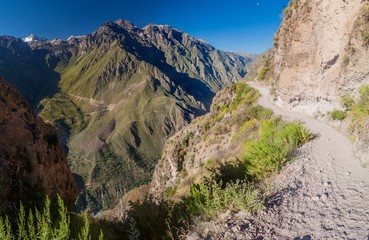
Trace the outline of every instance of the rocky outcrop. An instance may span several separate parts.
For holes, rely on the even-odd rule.
[[[324,1],[318,0],[293,0],[284,12],[284,20],[275,38],[275,63],[274,76],[279,104],[312,114],[317,111],[324,112],[340,107],[340,97],[346,95],[356,95],[358,87],[365,83],[369,83],[368,75],[369,71],[369,58],[365,57],[368,53],[368,48],[365,39],[368,22],[365,11],[366,1],[359,0],[345,1],[328,0]]]
[[[65,201],[69,205],[73,204],[77,196],[78,192],[75,181],[69,168],[64,152],[63,148],[60,143],[57,130],[51,125],[46,123],[39,117],[33,113],[29,105],[16,89],[0,78],[0,184],[1,191],[0,195],[1,207],[8,208],[14,204],[18,204],[21,199],[24,204],[40,204],[40,200],[44,198],[46,194],[50,196],[60,195]]]

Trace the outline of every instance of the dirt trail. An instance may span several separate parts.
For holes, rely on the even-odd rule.
[[[304,240],[347,239],[369,240],[369,169],[362,167],[360,161],[354,157],[352,143],[343,135],[327,124],[302,113],[293,112],[282,109],[273,104],[269,98],[269,90],[251,83],[251,86],[259,90],[262,96],[259,100],[259,104],[274,111],[275,114],[280,115],[285,119],[290,121],[297,120],[301,122],[317,136],[297,151],[295,161],[290,162],[273,181],[272,196],[267,200],[265,209],[255,216],[242,212],[235,214],[229,212],[220,216],[217,220],[205,221],[200,219],[195,222],[193,230],[187,236],[187,240],[210,239],[255,239],[259,240],[282,239]]]
[[[352,144],[347,138],[332,127],[325,123],[303,114],[284,110],[276,106],[269,100],[269,89],[251,84],[255,89],[259,90],[262,96],[259,100],[259,104],[274,111],[277,115],[281,115],[287,120],[299,120],[314,133],[318,136],[303,148],[297,160],[289,165],[276,179],[279,191],[269,202],[270,208],[259,215],[255,221],[260,226],[254,226],[259,229],[255,236],[260,235],[267,239],[369,239],[369,169],[362,167],[359,160],[354,157]]]

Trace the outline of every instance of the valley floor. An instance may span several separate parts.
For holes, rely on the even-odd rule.
[[[198,222],[196,229],[188,235],[188,239],[305,239],[369,239],[369,169],[363,167],[358,159],[354,155],[351,142],[334,128],[325,123],[303,114],[284,110],[274,105],[269,98],[269,90],[262,87],[251,85],[261,92],[259,104],[274,111],[276,115],[280,115],[287,120],[299,120],[316,135],[315,139],[300,149],[296,160],[284,168],[274,181],[275,187],[274,194],[267,202],[267,206],[264,211],[253,217],[243,214],[225,214],[221,220],[210,222]]]

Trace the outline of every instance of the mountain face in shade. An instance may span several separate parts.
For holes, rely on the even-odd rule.
[[[34,114],[26,101],[15,88],[0,78],[0,172],[0,186],[1,190],[0,197],[0,209],[5,210],[9,209],[15,204],[22,200],[23,204],[37,204],[41,203],[46,194],[50,196],[60,195],[69,205],[73,204],[77,197],[78,193],[77,186],[70,170],[68,166],[66,157],[58,138],[58,131],[51,125],[46,123],[39,117]]]
[[[246,65],[251,62],[251,58],[217,50],[212,46],[181,31],[165,25],[150,25],[140,28],[125,20],[118,20],[114,22],[106,22],[93,33],[83,36],[71,37],[66,40],[57,39],[51,40],[39,39],[27,42],[11,37],[0,37],[0,52],[6,52],[7,56],[0,54],[0,74],[10,79],[38,109],[39,115],[59,128],[63,142],[66,147],[73,171],[80,175],[80,185],[83,189],[79,202],[80,206],[92,206],[92,210],[96,211],[112,206],[118,197],[134,187],[148,182],[155,165],[159,158],[166,139],[198,116],[207,112],[216,92],[226,86],[243,78],[246,73]],[[28,71],[24,74],[17,70],[24,68]]]

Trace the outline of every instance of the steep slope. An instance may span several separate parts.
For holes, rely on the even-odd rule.
[[[40,118],[35,115],[28,104],[16,89],[2,79],[0,79],[0,160],[1,167],[0,184],[1,191],[0,198],[1,199],[0,210],[7,210],[22,199],[23,204],[34,206],[41,203],[46,194],[53,196],[58,193],[69,205],[73,204],[78,194],[77,186],[70,170],[62,147],[59,141],[57,130],[49,124],[47,124]]]
[[[161,154],[162,147],[166,139],[195,118],[208,111],[213,97],[218,90],[244,77],[246,73],[246,65],[251,62],[251,58],[216,50],[212,46],[170,26],[152,25],[140,28],[125,20],[118,20],[114,22],[106,22],[91,34],[85,36],[71,37],[65,41],[59,39],[49,40],[32,37],[27,38],[27,44],[20,42],[14,45],[23,47],[27,50],[30,61],[37,59],[36,63],[43,63],[53,75],[57,76],[59,89],[54,96],[43,99],[37,108],[43,118],[58,127],[61,132],[61,137],[70,158],[72,170],[81,176],[80,181],[81,187],[85,188],[79,202],[81,206],[91,205],[94,211],[112,206],[120,195],[136,186],[148,182],[154,167]],[[15,83],[21,91],[33,92],[38,86],[27,83],[19,77]],[[21,60],[12,64],[4,65],[4,69],[19,68],[26,62]],[[11,53],[11,57],[19,53]],[[26,65],[31,69],[35,67]]]

